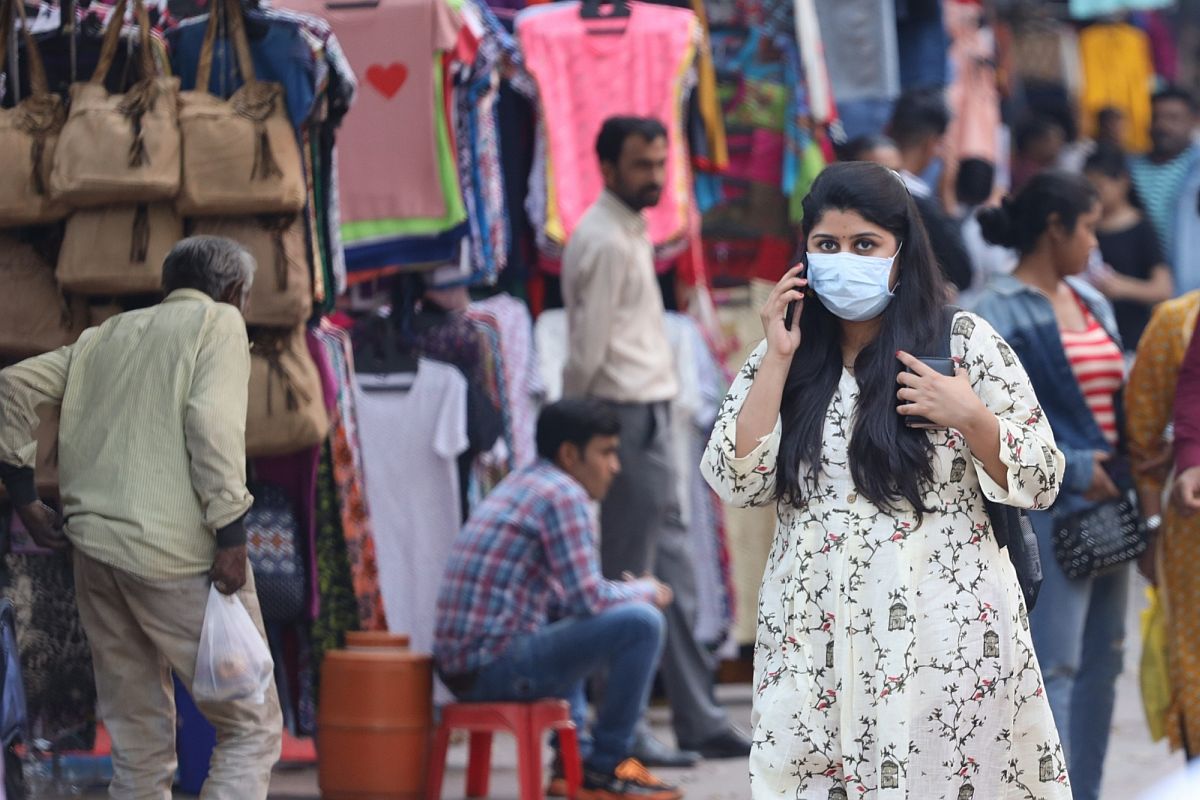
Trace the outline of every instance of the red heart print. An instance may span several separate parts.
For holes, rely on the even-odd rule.
[[[367,81],[386,98],[390,100],[397,94],[404,85],[408,76],[408,69],[404,64],[396,62],[387,66],[375,65],[370,66],[367,71]]]

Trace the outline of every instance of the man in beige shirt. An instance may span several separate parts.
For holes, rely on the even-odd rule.
[[[181,241],[167,257],[162,273],[166,299],[158,306],[121,314],[86,332],[75,343],[0,371],[0,474],[21,519],[37,543],[58,549],[73,545],[77,603],[93,656],[100,715],[112,737],[114,775],[110,791],[112,798],[169,798],[176,764],[172,670],[188,687],[192,684],[210,582],[225,594],[237,593],[266,640],[249,564],[243,518],[253,502],[245,483],[245,428],[250,367],[247,333],[241,313],[253,276],[253,258],[228,239],[198,237]],[[247,701],[199,705],[217,731],[218,742],[202,797],[214,800],[260,800],[267,796],[271,770],[280,753],[282,718],[273,685],[264,704]],[[33,470],[39,406],[60,405],[58,459],[64,538],[57,515],[37,499]]]
[[[568,317],[568,356],[564,374],[564,395],[598,397],[619,417],[621,474],[616,478],[601,510],[601,563],[606,578],[653,574],[674,590],[675,603],[665,610],[669,630],[661,668],[679,745],[709,758],[748,757],[751,746],[712,697],[716,664],[694,635],[698,605],[688,532],[683,525],[672,463],[669,406],[679,389],[665,322],[664,306],[654,264],[654,252],[642,211],[659,203],[664,185],[668,147],[665,127],[654,119],[619,117],[606,120],[595,145],[607,188],[575,228],[564,254],[562,282]],[[695,753],[674,752],[652,738],[642,725],[633,755],[651,766],[690,766],[699,758]]]

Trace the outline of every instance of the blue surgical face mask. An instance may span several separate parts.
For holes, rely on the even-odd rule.
[[[808,265],[807,276],[811,287],[826,308],[837,317],[849,321],[863,321],[875,318],[887,307],[894,295],[889,286],[892,267],[895,257],[875,257],[858,255],[850,252],[824,253],[808,252],[807,257]]]

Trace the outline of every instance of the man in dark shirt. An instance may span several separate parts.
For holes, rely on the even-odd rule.
[[[584,760],[584,796],[614,800],[677,800],[683,794],[658,780],[630,757],[636,725],[645,711],[664,640],[665,624],[661,610],[674,600],[670,588],[653,578],[628,576],[624,582],[607,581],[600,572],[593,501],[602,501],[619,469],[619,423],[611,411],[595,400],[573,399],[545,408],[538,421],[537,444],[541,461],[511,475],[480,504],[455,543],[439,599],[435,649],[438,671],[448,688],[464,701],[525,701],[556,696],[568,700],[579,732]],[[607,671],[608,683],[590,736],[585,734],[587,711],[585,683],[589,677]],[[565,796],[565,786],[557,776],[551,785],[551,796]]]
[[[900,173],[913,197],[929,235],[934,254],[946,277],[960,292],[969,288],[972,280],[971,262],[958,225],[945,209],[934,190],[921,177],[940,155],[951,116],[940,90],[922,89],[907,92],[898,99],[887,131],[899,150],[901,163]]]

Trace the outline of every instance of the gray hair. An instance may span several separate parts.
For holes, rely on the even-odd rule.
[[[243,289],[243,301],[250,291],[256,267],[255,259],[243,246],[228,238],[213,236],[193,236],[179,241],[172,249],[164,261],[162,278],[164,293],[169,293],[178,289],[193,289],[203,292],[215,300],[222,300],[231,287],[241,282]]]

